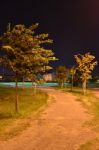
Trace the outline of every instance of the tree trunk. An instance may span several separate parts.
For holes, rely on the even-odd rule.
[[[71,91],[73,91],[73,74],[72,76],[71,87]]]
[[[16,88],[15,86],[16,90],[16,94],[15,103],[15,112],[18,113],[19,111],[19,110],[18,97],[18,80],[16,78]]]
[[[24,75],[23,77],[22,84],[22,88],[24,88]]]
[[[35,81],[34,83],[34,94],[36,94],[37,87],[37,83]]]
[[[33,82],[33,80],[31,80],[32,82],[32,87],[34,87]]]
[[[86,82],[87,84],[86,80],[86,78],[83,82],[83,92],[85,95],[86,91]]]
[[[61,83],[61,88],[65,87],[64,86],[64,82]]]
[[[32,88],[33,86],[33,80],[32,82]]]
[[[34,83],[34,87],[36,90],[37,86],[37,85],[35,81]]]

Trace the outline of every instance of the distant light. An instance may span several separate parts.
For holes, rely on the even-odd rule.
[[[0,80],[1,79],[4,77],[0,76]]]
[[[57,58],[53,57],[53,61],[54,60]]]

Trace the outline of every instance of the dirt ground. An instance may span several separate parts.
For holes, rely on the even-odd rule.
[[[96,134],[96,133],[86,126],[85,127],[84,123],[93,118],[87,112],[87,110],[82,106],[80,102],[76,101],[76,97],[69,93],[67,93],[57,90],[50,88],[48,89],[44,89],[49,95],[50,96],[49,101],[49,106],[43,111],[40,114],[35,120],[33,116],[33,118],[31,126],[27,128],[27,129],[17,136],[9,140],[5,141],[0,141],[0,150],[77,150],[81,144],[82,144],[90,140],[95,138]]]
[[[93,94],[94,93],[97,98],[99,98],[99,88],[95,88],[93,89],[92,90]]]

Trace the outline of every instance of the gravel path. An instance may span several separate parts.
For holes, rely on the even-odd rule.
[[[35,120],[33,119],[31,127],[29,127],[19,135],[7,141],[0,142],[0,150],[77,150],[80,145],[94,138],[96,135],[91,129],[83,125],[85,122],[91,119],[91,117],[82,106],[80,102],[76,101],[76,97],[69,93],[67,93],[57,90],[50,88],[48,89],[43,89],[49,94],[50,98],[49,100],[53,98],[53,102],[49,104],[49,105]]]

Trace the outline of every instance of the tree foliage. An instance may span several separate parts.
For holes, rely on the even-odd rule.
[[[95,57],[96,56],[94,56],[89,53],[84,54],[86,55],[80,55],[82,54],[75,55],[75,57],[77,65],[77,69],[80,71],[81,75],[80,77],[83,83],[83,88],[85,94],[86,91],[86,85],[87,79],[88,81],[91,77],[91,74],[94,68],[97,64],[97,61],[94,61]]]
[[[0,58],[2,64],[13,70],[13,72],[17,73],[19,75],[25,75],[25,76],[29,73],[38,72],[43,70],[50,69],[50,66],[48,66],[49,62],[55,60],[54,53],[50,50],[45,49],[42,45],[50,43],[52,43],[52,40],[47,37],[50,35],[46,34],[35,35],[35,30],[38,26],[38,24],[34,24],[28,28],[25,27],[25,25],[16,25],[11,29],[10,29],[5,33],[3,35],[1,39],[2,43],[2,54],[3,52],[1,59]]]
[[[25,25],[19,24],[21,25],[15,25],[15,26],[11,28],[9,25],[7,31],[2,35],[0,39],[2,45],[0,51],[0,64],[7,67],[8,68],[13,71],[15,76],[16,82],[16,88],[17,86],[17,85],[19,77],[26,77],[30,76],[39,72],[45,71],[51,69],[50,65],[49,67],[49,62],[51,61],[55,61],[56,59],[54,56],[54,52],[50,49],[48,49],[44,48],[44,44],[49,44],[53,42],[50,38],[49,40],[49,35],[47,34],[41,34],[37,35],[36,36],[35,31],[38,27],[38,24],[33,24],[32,26],[28,27],[25,26]],[[16,111],[18,111],[18,108],[16,108]]]
[[[59,86],[63,87],[65,82],[66,82],[67,76],[67,68],[64,66],[60,66],[56,68],[56,77],[57,81],[59,84]]]

